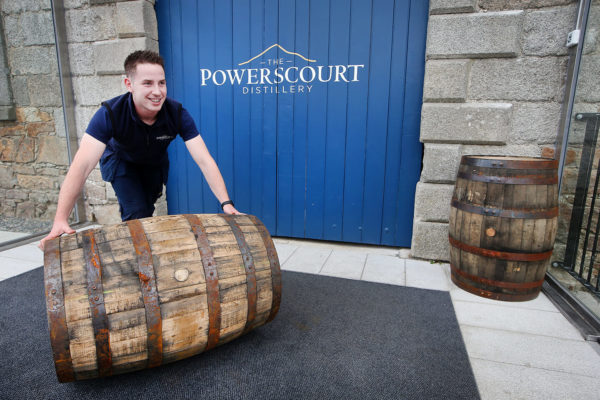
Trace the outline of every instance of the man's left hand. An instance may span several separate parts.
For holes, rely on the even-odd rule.
[[[223,209],[224,213],[229,214],[238,215],[242,215],[245,214],[240,212],[236,209],[230,204],[228,204],[223,207]]]

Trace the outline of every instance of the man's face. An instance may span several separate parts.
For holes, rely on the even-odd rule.
[[[138,64],[133,75],[125,78],[124,82],[128,90],[132,95],[133,101],[138,115],[142,118],[150,118],[155,116],[161,108],[166,98],[167,90],[164,70],[160,65],[144,63],[145,64]]]

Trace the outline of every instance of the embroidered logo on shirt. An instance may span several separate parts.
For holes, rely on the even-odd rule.
[[[160,136],[156,137],[156,140],[168,140],[174,138],[174,136],[164,135],[162,136]]]

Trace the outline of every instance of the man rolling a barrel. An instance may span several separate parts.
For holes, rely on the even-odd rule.
[[[162,194],[162,188],[167,179],[169,164],[167,146],[179,134],[183,139],[190,154],[201,170],[206,180],[225,213],[230,214],[239,214],[229,196],[220,171],[200,135],[190,114],[177,102],[167,97],[167,92],[163,59],[159,54],[146,50],[132,52],[126,59],[124,65],[126,75],[124,82],[128,92],[105,102],[92,118],[85,133],[60,190],[57,209],[52,230],[40,243],[42,250],[46,241],[66,233],[75,232],[68,224],[68,218],[88,176],[100,160],[101,177],[112,184],[120,206],[121,217],[123,221],[153,216],[155,202]]]

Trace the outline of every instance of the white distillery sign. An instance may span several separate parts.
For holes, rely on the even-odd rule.
[[[270,58],[260,62],[265,67],[218,70],[201,69],[201,86],[214,85],[219,86],[228,85],[241,87],[242,94],[265,94],[310,93],[313,88],[314,82],[321,82],[350,83],[359,81],[359,72],[364,69],[364,65],[317,65],[313,66],[309,65],[301,67],[295,66],[285,66],[294,61],[282,58]],[[278,44],[274,44],[256,56],[244,62],[238,64],[238,66],[246,65],[262,56],[270,50],[277,47],[286,53],[300,58],[309,63],[313,63],[317,61],[306,58],[300,54],[288,51]]]

